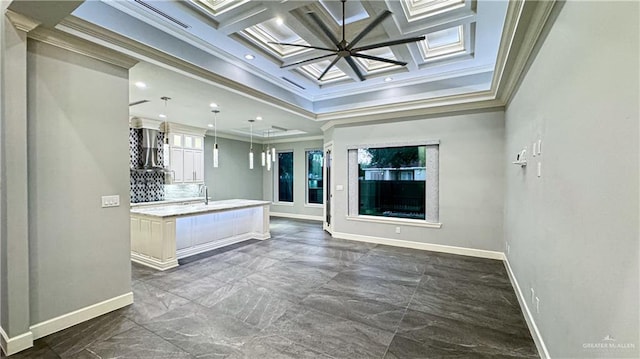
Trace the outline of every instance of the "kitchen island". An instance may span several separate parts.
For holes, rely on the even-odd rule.
[[[165,270],[178,266],[178,259],[186,257],[249,239],[257,239],[262,240],[270,238],[269,227],[269,201],[234,199],[232,200],[212,201],[207,204],[203,203],[171,204],[131,208],[131,258],[134,262],[160,270]]]

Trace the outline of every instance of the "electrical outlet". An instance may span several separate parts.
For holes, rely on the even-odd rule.
[[[396,234],[400,234],[401,233],[401,229],[399,226],[395,228],[395,232]]]
[[[120,199],[119,195],[112,195],[110,196],[102,196],[101,198],[102,208],[114,207],[118,207],[120,204]]]
[[[537,297],[535,297],[536,311],[537,314],[541,313],[540,312],[540,299]]]

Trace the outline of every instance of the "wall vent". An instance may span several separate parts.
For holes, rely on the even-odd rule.
[[[132,106],[133,106],[145,103],[150,102],[150,100],[140,100],[138,101],[137,101],[129,103],[130,108]]]
[[[295,82],[285,77],[282,77],[282,79],[291,84],[303,90],[306,90],[306,88]]]
[[[180,26],[185,29],[192,27],[180,21],[148,3],[141,0],[134,0],[134,2],[157,14],[170,21]]]

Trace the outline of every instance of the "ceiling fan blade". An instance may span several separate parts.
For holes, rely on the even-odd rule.
[[[327,37],[332,43],[333,44],[337,46],[339,42],[332,32],[331,31],[322,21],[315,12],[309,12],[307,13],[311,18],[320,28]]]
[[[374,44],[351,49],[352,52],[366,51],[367,50],[397,45],[421,41],[425,39],[425,35],[420,37],[408,38],[390,41]]]
[[[360,81],[364,81],[365,79],[361,72],[354,61],[351,57],[344,57],[347,62],[352,69],[356,74],[360,80]]]
[[[389,10],[385,10],[364,29],[351,41],[348,47],[348,49],[350,49],[355,45],[385,19],[392,14]]]
[[[267,43],[281,45],[286,46],[290,46],[307,48],[320,50],[329,51],[337,51],[334,49],[332,49],[321,47],[307,45],[297,44],[288,43],[276,42],[271,42],[271,41]]]
[[[320,59],[336,55],[332,53],[333,54],[329,54],[300,61],[294,63],[288,64],[281,66],[281,68],[286,68],[301,65],[306,63],[310,63]]]
[[[401,66],[406,66],[407,64],[406,62],[398,61],[390,59],[383,58],[375,56],[371,56],[366,54],[354,53],[352,53],[352,56],[363,58],[371,60],[389,63]]]
[[[341,57],[337,56],[336,57],[330,64],[323,72],[318,78],[317,80],[320,81],[337,62],[340,58]]]

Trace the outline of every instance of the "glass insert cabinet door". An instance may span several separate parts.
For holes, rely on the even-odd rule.
[[[306,152],[307,166],[307,204],[323,204],[323,150],[311,150]]]

